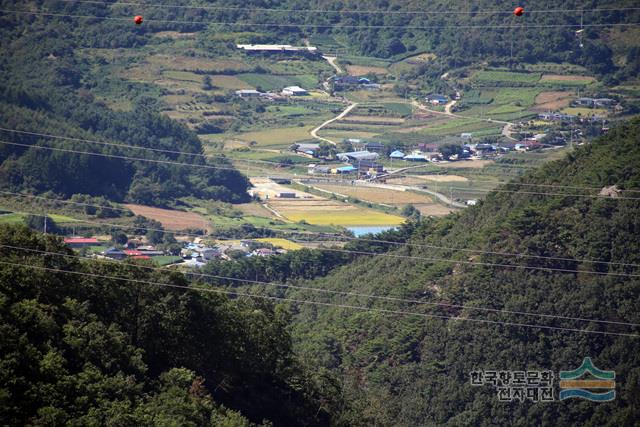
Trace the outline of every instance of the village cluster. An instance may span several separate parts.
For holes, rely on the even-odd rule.
[[[276,248],[269,243],[256,240],[222,241],[212,244],[201,238],[195,238],[182,241],[179,253],[167,250],[162,250],[139,239],[130,239],[123,247],[111,246],[101,251],[89,252],[95,259],[108,259],[121,261],[126,260],[151,260],[162,261],[158,264],[200,268],[215,259],[226,260],[237,259],[245,257],[263,257],[287,253],[285,249]],[[94,237],[70,237],[64,239],[65,244],[74,250],[83,251],[100,248],[111,241],[103,241]]]

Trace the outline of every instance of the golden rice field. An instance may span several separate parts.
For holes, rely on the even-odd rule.
[[[362,208],[351,207],[340,211],[324,209],[314,210],[302,209],[304,210],[287,209],[280,212],[289,219],[293,221],[298,222],[303,220],[310,224],[319,225],[352,226],[370,226],[399,225],[405,222],[405,218],[397,216]]]

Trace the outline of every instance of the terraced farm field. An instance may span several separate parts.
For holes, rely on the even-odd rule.
[[[291,145],[296,142],[310,138],[309,132],[309,128],[296,126],[295,127],[277,128],[267,129],[260,131],[249,132],[236,135],[235,138],[248,142],[255,141],[259,147],[260,146]]]
[[[364,201],[400,207],[410,204],[419,210],[423,215],[440,216],[448,215],[451,209],[433,201],[429,195],[416,193],[411,191],[401,191],[361,186],[331,185],[316,185],[315,187],[335,193],[359,199]],[[426,181],[420,181],[422,185]]]

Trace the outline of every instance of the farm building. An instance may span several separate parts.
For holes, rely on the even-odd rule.
[[[331,171],[329,167],[327,166],[322,166],[314,164],[310,164],[312,165],[308,165],[308,174],[329,174]]]
[[[336,86],[345,86],[366,85],[371,84],[371,81],[368,79],[363,77],[349,76],[341,76],[339,77],[334,77],[334,82]]]
[[[296,193],[294,192],[280,192],[277,197],[280,198],[296,198]]]
[[[363,160],[357,163],[358,172],[361,173],[371,174],[380,173],[384,171],[383,165],[374,161]]]
[[[469,140],[472,139],[473,135],[472,133],[461,133],[460,138],[465,140]]]
[[[301,143],[299,144],[295,144],[291,147],[295,147],[295,151],[299,153],[314,156],[316,151],[320,148],[319,144],[315,143]]]
[[[305,96],[309,94],[307,90],[302,88],[298,86],[289,86],[291,87],[287,87],[282,90],[282,94],[286,96]]]
[[[405,157],[405,153],[401,152],[403,151],[395,150],[389,156],[390,158],[395,159],[401,159]]]
[[[96,246],[100,244],[97,239],[93,238],[65,238],[64,241],[65,244],[72,248],[80,248],[92,246]]]
[[[235,91],[236,96],[243,98],[259,97],[263,94],[257,90],[253,90],[249,89],[250,90],[239,90]]]
[[[102,252],[99,254],[106,258],[109,258],[117,260],[121,260],[126,258],[128,256],[123,251],[118,249],[114,247],[112,247]]]
[[[349,162],[349,163],[366,160],[371,160],[376,161],[379,157],[379,153],[374,153],[367,151],[357,151],[353,152],[339,153],[335,156],[342,161]]]
[[[578,98],[574,101],[574,105],[578,106],[587,107],[604,107],[606,108],[614,106],[617,102],[616,100],[608,98],[597,98],[581,97],[583,98]]]
[[[369,142],[365,144],[365,149],[366,151],[375,152],[381,152],[385,150],[385,145],[379,142]]]
[[[354,166],[350,165],[349,166],[345,166],[337,168],[331,170],[331,173],[340,174],[347,174],[356,172],[357,170]]]
[[[418,150],[422,152],[430,152],[437,151],[439,147],[439,145],[435,143],[419,143],[417,146]]]
[[[611,107],[615,105],[617,103],[616,100],[608,98],[598,98],[594,100],[594,103],[596,107]]]
[[[411,154],[409,155],[405,156],[404,155],[403,160],[409,161],[422,162],[427,162],[428,160],[426,156],[422,154]]]
[[[546,113],[542,113],[538,115],[538,118],[542,120],[555,121],[572,121],[576,119],[575,115],[564,114],[560,113],[553,113],[550,112]]]
[[[315,54],[319,53],[317,47],[309,46],[298,47],[290,45],[264,44],[238,44],[237,48],[242,50],[248,53],[280,53],[297,54],[295,53]]]
[[[433,105],[441,105],[445,104],[450,100],[444,95],[436,94],[432,94],[430,95],[429,95],[425,98],[426,102],[430,103]]]

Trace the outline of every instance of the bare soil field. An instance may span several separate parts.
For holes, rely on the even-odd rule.
[[[185,230],[189,228],[207,228],[207,230],[212,230],[212,225],[205,217],[193,212],[189,212],[151,207],[133,204],[126,204],[125,207],[129,209],[137,215],[143,216],[157,221],[161,223],[165,229],[175,231]]]
[[[569,106],[572,98],[575,94],[574,92],[560,91],[549,91],[547,92],[541,92],[535,99],[535,104],[532,110],[535,111],[552,111],[561,109]]]
[[[375,74],[387,74],[387,69],[380,67],[371,66],[351,65],[347,65],[347,71],[349,75],[356,76],[362,76],[366,75],[370,73]]]

